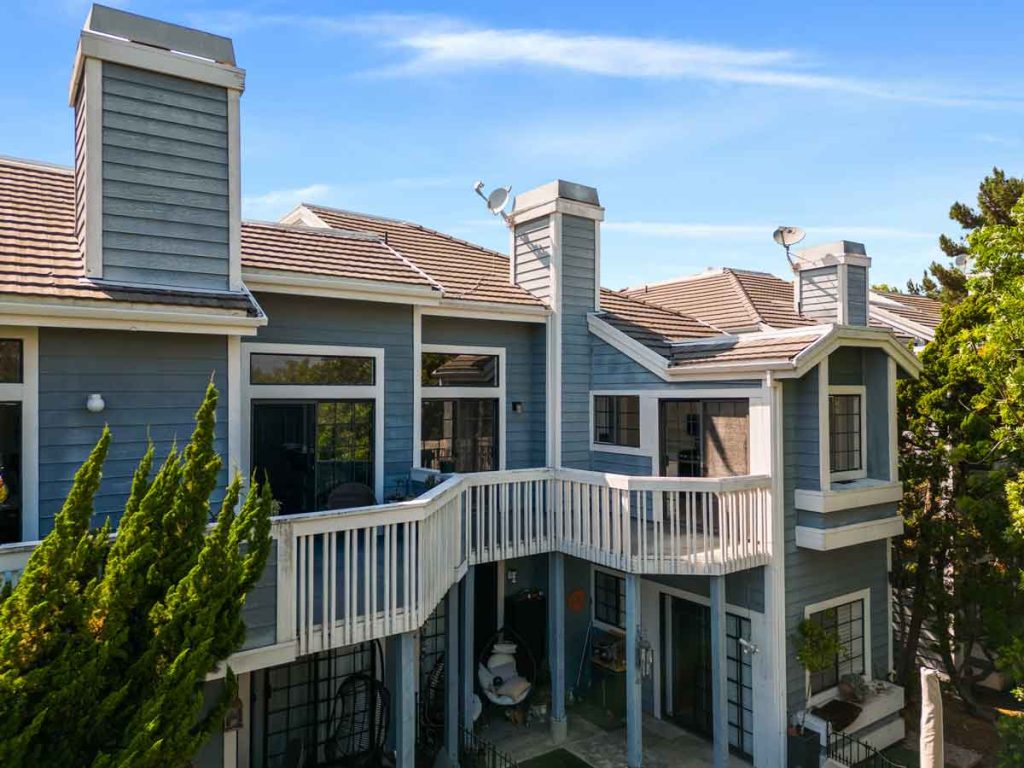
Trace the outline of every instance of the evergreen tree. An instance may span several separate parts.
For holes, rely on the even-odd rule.
[[[217,393],[211,384],[196,417],[196,429],[183,452],[173,447],[155,475],[151,475],[156,452],[151,444],[137,467],[116,536],[111,540],[108,527],[89,533],[92,504],[110,437],[107,431],[77,476],[53,531],[34,552],[22,578],[0,610],[0,761],[3,765],[184,766],[219,723],[236,687],[230,671],[219,703],[203,718],[203,683],[207,674],[242,645],[245,632],[241,612],[245,597],[260,576],[269,552],[270,488],[253,483],[240,509],[242,482],[237,475],[228,484],[212,530],[210,502],[223,463],[213,447]]]

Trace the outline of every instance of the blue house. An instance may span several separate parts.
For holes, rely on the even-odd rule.
[[[15,580],[36,541],[50,531],[74,473],[108,422],[115,440],[97,503],[97,523],[122,509],[133,469],[151,435],[161,452],[186,435],[210,374],[222,391],[216,438],[229,466],[268,473],[280,506],[267,573],[246,604],[246,646],[228,662],[241,681],[237,715],[195,758],[202,767],[335,765],[378,744],[401,766],[470,763],[485,741],[518,758],[544,744],[583,754],[595,744],[636,768],[670,726],[698,737],[673,743],[681,765],[689,754],[771,768],[787,764],[789,724],[804,721],[833,752],[839,733],[879,749],[903,737],[902,690],[886,681],[892,666],[890,539],[901,533],[895,404],[896,380],[919,369],[905,339],[870,317],[870,259],[860,243],[841,241],[799,251],[793,285],[766,275],[719,270],[732,292],[685,281],[611,292],[600,283],[602,206],[596,188],[559,180],[519,194],[508,217],[509,253],[495,252],[413,223],[302,204],[277,222],[243,222],[240,207],[239,101],[246,81],[228,39],[95,5],[77,43],[69,92],[74,115],[75,167],[0,159],[0,465],[11,494],[0,508],[0,573]],[[805,618],[839,634],[843,648],[830,668],[809,676],[796,659],[793,638]],[[861,677],[870,691],[856,707],[834,706],[845,675]]]

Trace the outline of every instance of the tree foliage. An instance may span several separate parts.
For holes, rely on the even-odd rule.
[[[173,448],[155,473],[152,443],[137,466],[116,537],[111,538],[109,523],[90,531],[93,503],[112,436],[107,429],[77,474],[53,530],[33,552],[18,584],[0,607],[0,764],[7,766],[68,765],[102,767],[185,766],[218,724],[236,689],[230,671],[219,702],[202,716],[204,677],[243,644],[244,628],[241,612],[245,597],[262,572],[269,552],[270,488],[253,483],[240,508],[242,481],[237,474],[229,483],[211,529],[211,500],[223,462],[213,447],[217,392],[211,384],[197,413],[195,430],[183,452]]]

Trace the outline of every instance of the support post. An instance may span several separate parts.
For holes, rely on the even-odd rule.
[[[726,768],[729,758],[727,686],[726,619],[725,576],[710,576],[711,615],[711,687],[713,730],[713,764],[715,768]]]
[[[642,687],[638,653],[638,646],[640,627],[640,579],[634,574],[625,574],[626,650],[626,672],[627,749],[627,763],[629,768],[642,768]]]
[[[556,745],[566,741],[568,729],[565,698],[566,694],[565,673],[565,603],[564,554],[552,551],[549,555],[548,570],[548,656],[551,679],[551,706],[550,719],[552,740]]]
[[[393,694],[395,698],[395,705],[392,720],[394,747],[396,755],[396,768],[415,768],[416,736],[416,703],[415,699],[416,677],[416,664],[413,633],[403,633],[389,638],[389,654],[392,671]]]
[[[456,583],[450,587],[447,596],[446,628],[445,681],[446,688],[444,732],[444,750],[447,757],[447,764],[453,767],[459,765],[460,734],[459,729],[459,694],[460,690],[459,673],[460,662],[459,643],[460,626],[459,621],[459,597],[460,585]]]
[[[473,728],[474,716],[474,690],[475,670],[474,613],[473,609],[475,602],[475,569],[470,565],[462,582],[462,603],[463,609],[461,613],[462,622],[461,651],[461,711],[463,727],[470,732]]]

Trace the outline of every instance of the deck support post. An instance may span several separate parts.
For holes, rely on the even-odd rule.
[[[393,738],[396,755],[396,768],[414,768],[416,754],[416,703],[415,699],[416,677],[416,662],[414,650],[414,633],[408,632],[389,637],[389,660],[392,666],[392,691],[396,701],[392,717]]]
[[[568,734],[568,728],[566,711],[565,654],[565,555],[560,552],[551,552],[548,561],[548,656],[551,679],[551,705],[550,720],[552,740],[556,744],[564,743]]]
[[[444,751],[447,758],[447,765],[452,767],[459,766],[460,733],[459,728],[459,695],[460,691],[459,672],[460,663],[459,644],[460,625],[459,620],[459,583],[455,583],[449,589],[447,595],[446,620],[445,687]]]
[[[729,758],[729,746],[727,684],[725,575],[710,576],[711,682],[712,715],[713,725],[713,767],[718,768],[726,768]]]
[[[473,730],[475,709],[474,701],[475,661],[474,621],[475,589],[475,569],[470,565],[462,582],[462,609],[461,616],[462,620],[461,651],[461,713],[463,727],[469,731]]]
[[[634,574],[625,574],[626,647],[625,652],[626,680],[627,748],[627,763],[629,768],[642,768],[642,685],[639,661],[640,617],[640,578]]]

